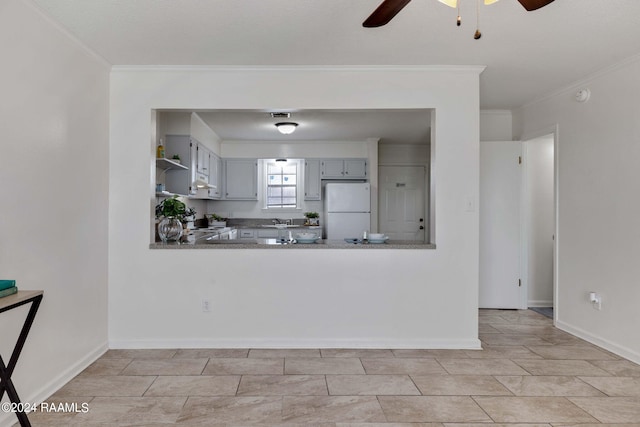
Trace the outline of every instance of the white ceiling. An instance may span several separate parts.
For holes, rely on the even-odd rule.
[[[559,0],[537,11],[527,13],[516,0],[502,0],[495,4],[481,7],[481,40],[473,40],[476,4],[474,0],[462,0],[463,27],[455,27],[456,11],[434,0],[413,0],[386,26],[375,29],[362,28],[361,24],[382,0],[32,0],[49,15],[112,65],[465,65],[488,65],[481,77],[481,107],[488,109],[508,109],[517,107],[539,96],[556,90],[604,67],[640,52],[640,0]]]
[[[395,144],[428,144],[430,140],[430,111],[417,109],[393,110],[310,110],[292,111],[290,119],[274,119],[267,111],[229,110],[197,113],[223,140],[276,141],[298,140],[303,141],[345,141],[364,140],[368,138],[380,138],[380,143]],[[299,125],[292,135],[281,135],[274,124],[282,121],[292,121]]]
[[[413,0],[386,27],[365,29],[361,24],[382,0],[26,0],[35,2],[42,10],[112,65],[422,65],[487,65],[480,78],[480,102],[483,109],[511,109],[554,91],[612,64],[640,53],[640,0],[558,0],[538,11],[528,12],[515,0],[502,0],[490,6],[480,6],[480,28],[484,36],[479,40],[472,39],[476,26],[476,0],[461,0],[462,27],[455,26],[456,11],[434,0]],[[301,124],[293,135],[284,137],[277,133],[267,112],[232,111],[200,114],[224,140],[274,140],[293,137],[302,140],[354,140],[378,136],[382,143],[426,143],[429,139],[429,116],[427,111],[353,111],[349,112],[297,111],[291,119]]]

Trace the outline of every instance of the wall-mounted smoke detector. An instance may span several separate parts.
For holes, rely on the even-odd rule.
[[[577,102],[579,102],[583,103],[588,101],[590,97],[591,91],[587,88],[585,88],[580,90],[575,94],[575,98]]]

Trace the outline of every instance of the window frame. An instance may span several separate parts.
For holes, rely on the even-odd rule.
[[[269,165],[277,165],[276,158],[271,159],[262,159],[262,165],[263,171],[262,175],[263,183],[262,187],[263,201],[263,211],[274,212],[297,212],[302,210],[302,197],[304,193],[304,159],[287,159],[287,163],[295,165],[296,169],[296,182],[295,186],[296,192],[296,198],[295,206],[269,205],[269,182]],[[291,187],[291,185],[287,186],[281,184],[280,187]]]

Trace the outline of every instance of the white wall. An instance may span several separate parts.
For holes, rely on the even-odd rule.
[[[113,167],[110,174],[109,247],[109,339],[111,347],[272,346],[403,347],[478,347],[477,329],[478,263],[478,213],[465,211],[465,198],[478,199],[478,75],[480,67],[332,68],[148,68],[130,69],[123,67],[111,71],[111,95],[110,160]],[[285,106],[304,109],[434,108],[433,134],[435,205],[438,249],[434,250],[316,250],[311,256],[308,250],[154,250],[148,249],[149,201],[154,199],[148,173],[155,148],[150,136],[150,110],[160,107],[182,109],[270,109]],[[212,313],[200,313],[201,298],[211,299]],[[281,81],[287,81],[290,91],[279,91]]]
[[[222,140],[201,118],[197,113],[192,113],[190,117],[191,131],[190,135],[196,138],[200,143],[204,145],[220,157]]]
[[[429,166],[429,160],[430,144],[391,144],[379,143],[379,165],[412,165]]]
[[[3,278],[16,279],[21,289],[44,289],[44,299],[15,372],[14,379],[21,398],[29,402],[46,397],[67,381],[106,349],[107,337],[108,96],[109,67],[82,47],[43,16],[28,0],[3,0],[0,4],[0,49],[2,53],[0,111],[1,130],[0,187],[2,210],[0,225],[0,271]],[[6,363],[26,311],[0,313],[0,351]],[[0,426],[16,422],[12,414],[0,413]]]
[[[527,260],[526,283],[528,294],[528,307],[553,307],[553,235],[555,231],[554,186],[554,135],[550,135],[523,142],[524,172],[524,229],[526,233]]]
[[[480,141],[509,141],[513,139],[513,118],[511,110],[480,110]]]
[[[556,300],[558,326],[640,363],[640,336],[637,329],[640,319],[639,301],[640,253],[640,199],[638,195],[640,144],[640,102],[640,57],[635,57],[555,94],[525,106],[517,114],[515,131],[522,136],[539,134],[558,124],[557,156],[559,219],[557,241],[557,274],[558,286]],[[588,300],[588,291],[601,292],[603,300],[601,311],[594,310]],[[576,102],[573,95],[584,86],[591,89],[591,99],[585,103]]]

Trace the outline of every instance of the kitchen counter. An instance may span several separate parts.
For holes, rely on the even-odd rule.
[[[355,244],[342,241],[332,240],[324,240],[309,244],[280,244],[270,243],[276,239],[258,239],[250,240],[240,239],[238,240],[224,240],[212,241],[208,243],[200,243],[192,244],[184,243],[180,244],[172,243],[165,244],[161,243],[153,243],[149,245],[150,249],[269,249],[284,250],[307,249],[311,250],[332,249],[360,249],[365,250],[388,249],[435,249],[436,245],[434,244],[411,241],[391,240],[381,244],[366,243],[364,244]]]

